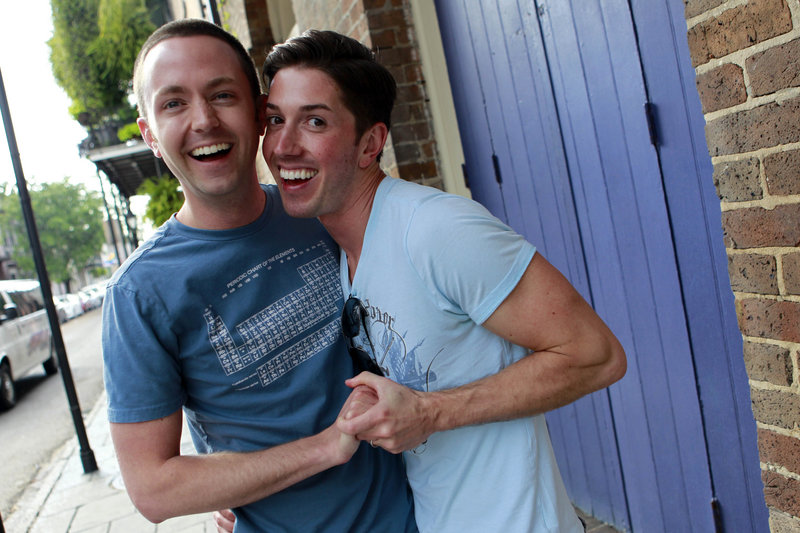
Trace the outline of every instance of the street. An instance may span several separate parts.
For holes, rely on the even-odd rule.
[[[18,403],[13,409],[0,413],[0,505],[0,516],[8,516],[15,502],[43,465],[47,464],[54,452],[69,439],[77,439],[61,375],[46,376],[40,366],[17,382]],[[90,411],[102,391],[102,362],[100,340],[101,313],[98,308],[60,326],[81,409],[84,415]]]

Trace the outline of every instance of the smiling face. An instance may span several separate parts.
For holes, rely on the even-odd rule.
[[[361,198],[366,180],[381,173],[376,158],[386,138],[385,125],[379,123],[370,128],[360,137],[356,136],[355,116],[344,106],[338,87],[328,75],[317,69],[301,67],[287,67],[277,73],[270,87],[267,103],[267,129],[263,144],[263,153],[272,174],[278,184],[285,209],[293,217],[319,217],[324,224],[328,218],[343,214]]]
[[[146,116],[138,121],[144,140],[157,156],[162,158],[181,183],[188,206],[206,209],[230,205],[232,199],[249,197],[258,187],[255,166],[259,137],[264,128],[263,113],[257,113],[256,106],[262,101],[254,102],[248,80],[233,49],[223,41],[209,36],[167,38],[151,49],[142,64],[143,94]]]

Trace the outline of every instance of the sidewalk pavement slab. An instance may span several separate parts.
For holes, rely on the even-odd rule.
[[[217,533],[210,513],[175,518],[156,524],[149,522],[135,509],[125,490],[111,441],[105,409],[106,399],[103,393],[85,420],[87,436],[99,470],[88,474],[84,474],[77,439],[72,438],[54,453],[49,464],[42,468],[34,480],[25,490],[9,516],[3,520],[6,533]],[[185,426],[180,444],[184,453],[194,453],[188,430]]]

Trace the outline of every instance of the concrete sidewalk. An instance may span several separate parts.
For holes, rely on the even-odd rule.
[[[148,522],[134,507],[125,491],[111,441],[105,409],[106,399],[103,393],[85,421],[89,444],[95,456],[99,471],[84,475],[77,438],[73,437],[53,455],[50,464],[43,467],[31,485],[26,489],[9,516],[2,516],[6,533],[150,533],[180,532],[185,533],[217,533],[210,514],[196,515],[171,519],[157,525]],[[188,432],[184,428],[182,444],[183,453],[195,453]]]

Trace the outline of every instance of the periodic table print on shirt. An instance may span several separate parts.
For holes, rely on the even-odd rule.
[[[255,374],[263,387],[268,385],[336,341],[340,328],[338,320],[329,318],[337,315],[337,303],[342,294],[338,278],[338,265],[332,251],[321,244],[325,251],[323,255],[310,259],[305,254],[297,253],[281,259],[281,263],[296,263],[296,269],[304,284],[234,326],[234,330],[241,341],[239,345],[220,315],[209,305],[204,311],[210,341],[227,376],[253,366]],[[325,319],[331,320],[321,328],[317,326]],[[268,359],[264,359],[270,354],[274,354]]]

